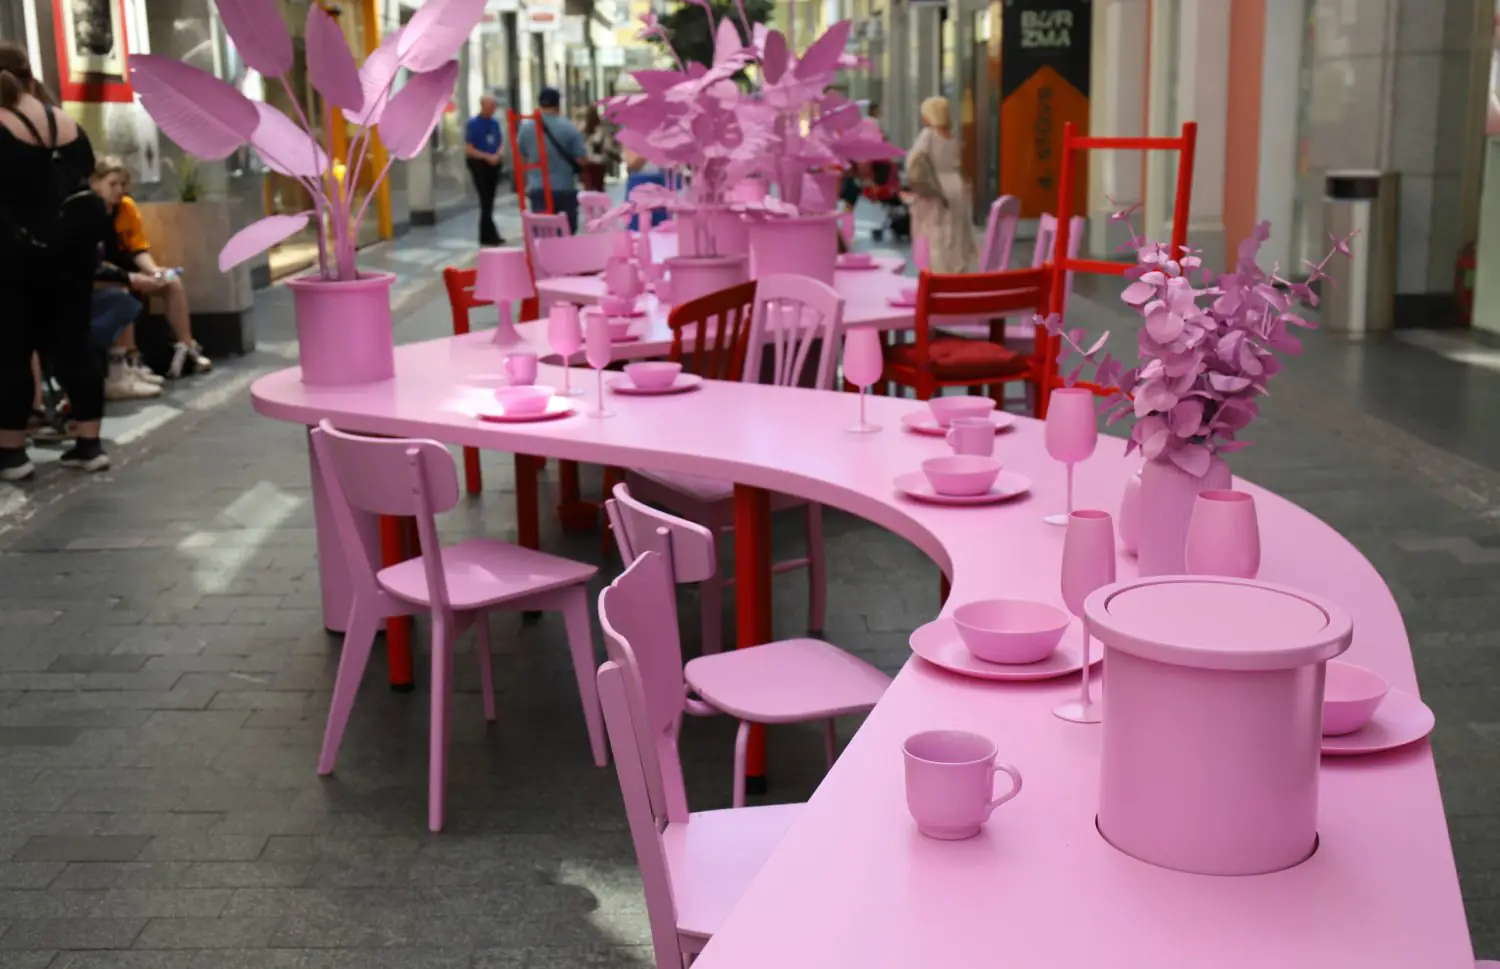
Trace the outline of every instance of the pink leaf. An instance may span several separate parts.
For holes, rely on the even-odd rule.
[[[412,16],[403,32],[398,52],[401,65],[418,74],[440,70],[455,57],[484,16],[487,0],[426,0]]]
[[[182,61],[153,55],[137,54],[130,57],[132,81],[143,105],[161,130],[189,154],[204,160],[222,160],[249,141],[259,123],[259,117],[254,104],[231,85]]]
[[[360,75],[343,32],[333,18],[314,2],[309,5],[305,36],[307,71],[312,84],[331,104],[357,112],[363,108],[365,101]]]
[[[403,161],[415,157],[426,144],[453,95],[458,75],[458,61],[449,61],[439,69],[413,76],[392,99],[379,125],[379,133],[391,155]]]
[[[405,28],[387,36],[376,50],[368,55],[359,72],[359,80],[362,92],[361,105],[357,110],[346,106],[343,111],[345,117],[353,124],[363,126],[378,124],[389,99],[388,92],[400,68],[398,50]]]
[[[222,22],[240,57],[250,68],[268,77],[278,77],[290,71],[294,62],[292,39],[280,11],[280,4],[273,0],[216,0],[215,4]]]
[[[1185,472],[1195,477],[1202,477],[1208,470],[1212,456],[1206,447],[1199,445],[1189,444],[1169,452],[1169,459]]]
[[[1141,306],[1156,296],[1156,287],[1149,283],[1138,280],[1128,285],[1121,295],[1121,299],[1128,304],[1135,306]]]
[[[328,168],[328,156],[310,135],[278,109],[260,102],[255,102],[254,106],[259,115],[259,123],[250,140],[252,145],[271,170],[284,175],[314,178],[321,176]]]
[[[790,60],[790,54],[785,37],[780,31],[774,30],[767,34],[762,57],[762,74],[766,84],[777,84],[785,74]]]
[[[685,79],[683,75],[677,71],[663,70],[643,70],[632,73],[631,77],[640,85],[643,92],[649,95],[663,95],[678,85],[684,83]]]
[[[225,272],[292,236],[307,226],[311,213],[304,212],[296,215],[272,215],[253,223],[232,236],[220,252],[218,264],[221,271]]]
[[[1107,330],[1101,337],[1084,352],[1085,357],[1092,357],[1102,349],[1109,339],[1110,334]]]
[[[745,48],[738,29],[731,18],[727,17],[719,23],[715,39],[715,48],[714,63],[715,67],[728,67],[732,65],[735,71],[742,67],[745,60]],[[709,17],[713,17],[710,9]]]
[[[836,70],[840,55],[844,52],[848,38],[852,28],[852,21],[844,20],[835,24],[809,46],[797,64],[794,74],[798,79],[807,80],[831,73]]]

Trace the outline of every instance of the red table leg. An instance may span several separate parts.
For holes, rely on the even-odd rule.
[[[766,643],[772,639],[772,576],[770,494],[762,489],[736,484],[734,491],[736,612],[737,616],[737,648],[746,648]],[[764,793],[766,786],[764,728],[752,726],[746,757],[746,793]]]
[[[559,461],[559,502],[557,511],[562,528],[569,532],[588,531],[598,524],[599,509],[595,504],[582,501],[578,462],[571,461]]]
[[[516,487],[517,544],[530,549],[539,549],[539,503],[538,480],[539,461],[528,454],[514,454],[514,463]]]
[[[414,673],[411,636],[412,624],[410,617],[393,617],[386,620],[386,635],[388,675],[390,685],[393,690],[404,692],[414,689]],[[380,522],[382,565],[386,567],[397,564],[407,558],[406,527],[401,519],[382,516]]]

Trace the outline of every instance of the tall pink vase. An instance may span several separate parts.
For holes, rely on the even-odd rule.
[[[751,223],[749,234],[750,266],[751,277],[756,279],[775,274],[786,274],[807,276],[828,284],[833,284],[838,252],[838,233],[836,216],[827,215],[758,220]]]
[[[286,284],[293,294],[302,383],[319,386],[353,386],[391,379],[394,375],[393,333],[390,294],[396,276],[388,273],[370,273],[352,281],[328,281],[311,274],[293,279]]]
[[[1203,477],[1193,477],[1168,460],[1148,460],[1142,468],[1137,531],[1139,574],[1143,576],[1174,575],[1186,572],[1184,556],[1188,525],[1197,496],[1202,490],[1225,490],[1231,487],[1232,476],[1226,463],[1215,456]]]

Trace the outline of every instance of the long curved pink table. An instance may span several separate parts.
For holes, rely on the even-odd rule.
[[[1043,969],[1472,969],[1473,957],[1430,749],[1425,742],[1383,756],[1324,761],[1318,852],[1302,866],[1266,877],[1218,878],[1173,873],[1131,859],[1106,844],[1095,831],[1100,728],[1059,722],[1048,711],[1077,688],[1077,678],[1010,686],[962,679],[912,659],[862,727],[697,964],[695,969],[918,969],[964,969],[1002,965]],[[744,524],[762,529],[765,489],[796,494],[851,512],[904,536],[930,555],[953,580],[950,605],[997,594],[1057,601],[1062,532],[1041,521],[1062,502],[1063,469],[1045,456],[1041,425],[1024,419],[997,441],[997,455],[1034,481],[1032,496],[994,507],[953,509],[913,503],[893,493],[891,480],[946,449],[942,441],[903,433],[898,418],[919,404],[898,398],[870,398],[870,418],[885,425],[882,434],[848,435],[855,400],[836,393],[716,382],[677,397],[612,399],[616,417],[495,426],[473,418],[493,387],[501,353],[482,333],[399,348],[396,380],[361,389],[315,390],[302,386],[296,368],[262,378],[253,388],[254,406],[265,416],[309,426],[325,416],[346,429],[617,466],[661,468],[734,479]],[[1347,541],[1307,512],[1242,481],[1256,495],[1263,528],[1263,578],[1321,594],[1350,611],[1356,634],[1347,659],[1376,668],[1403,690],[1417,689],[1401,615],[1379,575]],[[946,844],[919,837],[904,807],[900,742],[912,732],[943,726],[985,732],[1025,777],[1024,790],[972,841]],[[1114,510],[1131,466],[1119,440],[1107,438],[1077,472],[1077,504]],[[739,560],[741,634],[769,616],[769,560]],[[1135,575],[1134,561],[1121,557],[1119,576]]]

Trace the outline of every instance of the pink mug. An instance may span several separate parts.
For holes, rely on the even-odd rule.
[[[995,808],[1016,796],[1022,788],[1022,776],[1013,766],[996,762],[997,748],[987,737],[964,731],[938,730],[919,733],[908,738],[903,746],[908,807],[922,835],[941,840],[962,840],[976,836]],[[1012,781],[1011,789],[999,797],[994,797],[994,774],[1006,773]]]
[[[981,418],[968,417],[952,419],[945,439],[955,454],[966,455],[992,456],[994,451],[995,435],[994,421],[987,417]]]
[[[522,386],[534,384],[538,374],[538,357],[536,353],[530,352],[521,352],[506,355],[503,361],[503,368],[510,384],[516,386]]]

